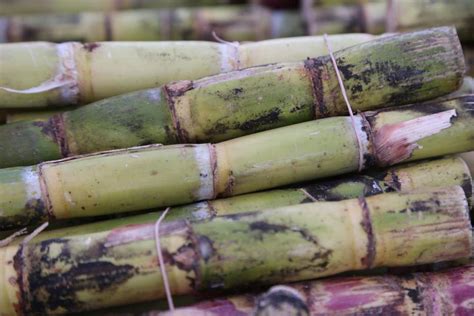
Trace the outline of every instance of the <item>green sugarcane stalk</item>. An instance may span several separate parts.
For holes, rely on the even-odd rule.
[[[345,114],[347,110],[332,63],[328,55],[298,63],[266,65],[223,74],[192,81],[180,81],[157,88],[135,92],[100,101],[53,117],[46,121],[22,122],[0,126],[0,151],[6,153],[0,157],[0,167],[27,165],[68,156],[156,143],[162,144],[216,142],[278,127],[330,116]],[[378,39],[354,46],[335,53],[353,109],[359,111],[394,106],[427,100],[452,92],[459,87],[464,69],[464,60],[454,29],[445,27]]]
[[[335,117],[312,121],[263,132],[216,144],[175,145],[138,147],[43,163],[35,166],[0,169],[0,228],[28,225],[49,216],[50,220],[93,216],[163,207],[226,196],[237,195],[320,178],[347,173],[376,166],[383,167],[403,162],[474,150],[474,118],[472,114],[474,95],[448,101],[420,104],[356,115],[353,122],[350,117]]]
[[[43,93],[22,93],[0,89],[0,108],[27,108],[58,107],[86,103],[137,90],[152,88],[173,81],[188,79],[195,79],[224,72],[270,63],[300,61],[310,56],[317,57],[328,53],[322,37],[298,37],[263,41],[239,45],[220,43],[187,41],[167,42],[123,42],[111,43],[107,42],[82,44],[78,43],[55,44],[38,42],[15,44],[0,44],[0,86],[6,88],[20,90],[42,87]],[[371,40],[374,36],[365,34],[331,35],[330,40],[334,45],[334,49],[341,49]],[[448,45],[445,49],[454,49]],[[455,47],[454,54],[459,50]]]
[[[474,41],[472,26],[474,18],[474,2],[470,0],[454,0],[450,1],[440,0],[426,0],[368,1],[356,2],[346,5],[321,7],[317,4],[317,0],[309,0],[301,7],[304,9],[302,13],[308,26],[308,31],[311,35],[327,33],[332,34],[339,33],[364,32],[379,34],[386,32],[403,31],[442,25],[455,25],[462,41]]]
[[[78,41],[84,42],[105,41],[140,41],[173,40],[213,40],[212,31],[229,41],[251,41],[271,38],[301,36],[306,34],[301,16],[297,10],[275,11],[261,7],[220,6],[216,7],[186,8],[154,10],[138,10],[114,12],[85,12],[74,14],[24,15],[9,17],[5,17],[0,20],[0,37],[5,42],[36,41],[50,41],[55,42]]]
[[[437,187],[457,185],[462,187],[466,195],[469,205],[473,206],[472,178],[471,173],[465,161],[459,156],[415,163],[404,164],[400,166],[377,171],[372,170],[363,175],[353,175],[297,185],[293,187],[240,195],[232,197],[206,201],[171,208],[165,220],[172,220],[185,219],[191,221],[199,221],[211,219],[216,216],[232,214],[253,210],[260,210],[306,203],[317,201],[337,201],[365,196],[370,196],[394,191],[407,192],[427,187]],[[134,223],[143,223],[152,222],[160,215],[156,209],[155,211],[134,216]],[[84,224],[84,220],[75,219],[52,223],[47,227],[55,229]],[[132,217],[128,216],[124,219],[115,220],[118,226],[130,221]],[[15,232],[9,231],[3,239]],[[112,226],[112,219],[108,224]],[[86,218],[85,221],[92,220]]]
[[[470,257],[472,244],[471,226],[464,192],[459,186],[416,193],[389,193],[372,197],[334,202],[320,202],[219,217],[203,222],[174,221],[162,225],[160,241],[171,289],[175,296],[201,291],[220,290],[303,280],[326,276],[345,271],[365,269],[372,267],[412,265]],[[165,295],[157,262],[153,232],[154,224],[128,225],[109,230],[102,222],[85,226],[42,233],[27,244],[15,244],[0,249],[0,271],[2,295],[0,299],[0,307],[6,315],[65,313],[157,299]]]
[[[2,9],[1,15],[28,14],[55,13],[77,13],[85,11],[109,11],[144,8],[164,8],[188,6],[221,5],[235,3],[243,3],[247,1],[233,0],[195,0],[191,1],[185,0],[142,0],[138,1],[134,0],[123,0],[119,1],[113,0],[103,0],[99,1],[91,0],[72,1],[68,0],[17,0],[13,1],[5,0],[0,0],[0,6]]]
[[[470,303],[474,295],[474,265],[472,261],[465,266],[443,270],[438,272],[411,273],[404,276],[384,275],[380,276],[352,277],[345,277],[298,283],[285,286],[276,286],[261,294],[251,293],[206,301],[170,312],[150,311],[138,314],[143,316],[212,315],[242,316],[249,315],[343,315],[351,316],[376,314],[381,315],[470,315],[474,313],[474,309]]]
[[[23,121],[35,121],[40,120],[44,121],[50,118],[56,114],[59,114],[65,111],[70,111],[75,109],[75,107],[70,107],[63,110],[42,110],[34,111],[30,110],[12,111],[0,112],[0,124],[2,119],[2,113],[4,116],[5,123],[8,124]],[[463,80],[461,87],[454,92],[444,96],[437,99],[445,100],[450,99],[468,94],[474,94],[474,78],[466,76]]]

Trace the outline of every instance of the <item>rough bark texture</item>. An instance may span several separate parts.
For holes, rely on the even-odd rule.
[[[467,257],[471,254],[472,242],[471,229],[465,197],[460,186],[417,193],[391,193],[367,198],[363,203],[356,199],[337,202],[321,202],[218,217],[202,222],[174,221],[161,226],[161,244],[171,288],[175,295],[204,291],[215,291],[316,278],[350,270],[366,269],[370,267],[413,265]],[[102,223],[44,233],[26,245],[16,244],[0,249],[2,285],[1,310],[8,315],[12,314],[29,315],[78,311],[156,299],[165,296],[157,263],[153,233],[154,224],[128,224],[111,229]]]

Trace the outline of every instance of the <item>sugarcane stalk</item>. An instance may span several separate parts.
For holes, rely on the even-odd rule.
[[[178,40],[213,40],[212,30],[229,41],[248,41],[282,37],[301,36],[306,34],[301,16],[298,11],[274,11],[260,7],[221,6],[217,7],[186,8],[153,10],[137,10],[114,12],[85,12],[74,14],[25,15],[5,17],[0,20],[0,29],[1,37],[7,42],[34,41],[40,40],[57,42],[74,41],[88,42],[101,41],[135,41]]]
[[[407,192],[427,187],[437,187],[458,185],[463,188],[469,205],[473,205],[472,178],[471,173],[465,161],[460,156],[406,164],[378,171],[371,171],[363,175],[353,175],[314,182],[302,185],[297,185],[293,187],[240,195],[232,197],[194,203],[182,206],[172,207],[164,221],[185,219],[193,222],[211,219],[218,216],[240,213],[250,210],[259,210],[322,201],[337,201],[365,196],[370,196],[394,191]],[[146,213],[134,216],[134,223],[141,223],[152,222],[160,215],[159,211],[153,210]],[[84,219],[74,219],[61,221],[50,224],[49,228],[55,229],[84,224]],[[131,220],[130,215],[124,219],[111,219],[108,223],[109,227],[114,223],[121,225]],[[15,232],[11,231],[6,234],[4,238]]]
[[[172,316],[183,315],[226,315],[230,316],[259,315],[274,315],[283,309],[287,313],[281,315],[296,315],[287,312],[299,311],[303,316],[305,311],[310,315],[364,315],[373,314],[396,315],[470,315],[474,313],[474,309],[469,302],[474,298],[474,265],[471,261],[468,265],[436,272],[413,273],[402,276],[389,275],[361,277],[342,277],[274,287],[262,294],[249,293],[245,295],[236,295],[202,302],[189,307],[180,309],[170,312],[150,311],[139,315],[155,316],[160,315]],[[267,310],[272,310],[273,314],[260,314]]]
[[[47,160],[112,149],[157,143],[161,144],[215,142],[274,128],[320,118],[344,114],[348,112],[329,56],[324,56],[298,63],[266,65],[218,75],[194,81],[180,81],[157,88],[135,92],[100,101],[53,117],[46,121],[22,122],[0,126],[0,151],[5,153],[0,159],[0,167],[28,165]],[[460,47],[453,28],[436,28],[429,30],[382,38],[354,46],[335,53],[344,76],[344,81],[353,109],[359,111],[394,106],[431,99],[451,92],[460,86],[464,64]]]
[[[58,106],[73,105],[79,103],[88,103],[127,92],[155,87],[173,81],[198,78],[238,69],[270,63],[300,61],[310,56],[316,57],[325,55],[327,51],[322,37],[297,37],[264,41],[239,45],[213,43],[209,42],[143,42],[91,43],[87,44],[71,43],[60,44],[42,43],[0,44],[0,87],[21,90],[44,86],[48,83],[66,84],[63,88],[52,89],[39,93],[21,94],[0,89],[0,106],[12,108]],[[340,49],[371,40],[373,36],[365,34],[331,35],[330,40],[335,45],[334,49]],[[72,95],[62,95],[69,90]],[[132,67],[138,71],[129,71]],[[62,65],[70,65],[69,69]]]
[[[162,0],[158,1],[154,0],[142,0],[138,1],[130,0],[123,0],[119,1],[113,0],[104,0],[100,1],[90,0],[73,1],[65,0],[42,0],[38,1],[26,0],[17,0],[13,1],[5,0],[0,0],[0,7],[2,7],[1,15],[26,14],[57,13],[77,13],[85,11],[109,11],[144,8],[164,8],[190,6],[219,5],[235,3],[243,3],[247,1],[231,0],[200,0],[196,1],[178,0]]]
[[[471,227],[465,195],[459,186],[414,193],[389,193],[372,197],[334,202],[319,202],[281,208],[224,216],[201,222],[174,221],[162,225],[160,242],[173,295],[179,295],[200,291],[221,290],[310,279],[347,271],[382,266],[400,266],[442,261],[470,256],[472,244]],[[28,244],[16,244],[0,249],[2,285],[1,309],[7,314],[48,314],[78,311],[156,299],[164,296],[160,273],[157,264],[153,232],[154,224],[128,225],[109,230],[100,223],[86,226],[42,233]]]
[[[62,110],[40,110],[36,111],[28,110],[17,110],[19,111],[12,110],[4,112],[0,112],[0,124],[5,123],[7,124],[21,121],[46,120],[57,114],[61,113],[65,111],[70,111],[75,109],[77,107],[67,107]],[[460,88],[453,92],[447,95],[443,96],[437,99],[447,100],[452,99],[456,97],[463,96],[467,94],[474,94],[474,78],[467,76],[463,77],[463,82]]]
[[[474,119],[472,115],[473,95],[447,101],[414,105],[365,113],[354,117],[355,126],[350,117],[335,117],[312,121],[263,132],[216,144],[196,144],[138,147],[43,163],[36,166],[0,169],[0,204],[7,216],[0,216],[0,227],[19,225],[27,225],[47,216],[52,220],[69,218],[95,216],[170,206],[204,200],[253,192],[289,184],[343,174],[376,166],[383,167],[403,162],[474,150]],[[13,224],[11,218],[19,219]]]
[[[305,17],[308,27],[308,31],[310,35],[329,33],[367,32],[374,34],[380,34],[384,32],[404,31],[439,25],[455,25],[462,41],[473,41],[472,22],[474,18],[474,3],[470,0],[454,0],[450,1],[440,0],[425,0],[369,1],[353,2],[353,4],[322,7],[318,5],[316,0],[309,0],[302,6],[304,10],[302,13]]]

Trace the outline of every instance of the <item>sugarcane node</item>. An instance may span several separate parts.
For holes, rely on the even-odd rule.
[[[329,55],[317,58],[309,58],[304,61],[304,67],[307,72],[311,82],[313,98],[314,98],[314,105],[312,109],[313,113],[313,117],[316,119],[326,117],[330,114],[324,100],[323,81],[322,75],[323,75],[327,63],[329,59]]]
[[[186,129],[181,126],[181,123],[177,114],[175,106],[176,98],[183,95],[187,91],[193,89],[193,81],[187,80],[184,80],[166,85],[163,86],[162,91],[164,92],[168,107],[172,115],[172,122],[174,127],[176,131],[176,135],[180,143],[189,143],[189,137]]]
[[[372,225],[372,221],[369,207],[368,206],[365,197],[361,196],[358,200],[359,205],[362,211],[362,220],[360,224],[366,234],[368,239],[367,244],[366,255],[361,258],[361,263],[364,267],[368,269],[372,267],[374,263],[376,254],[376,241]]]
[[[59,145],[62,157],[67,157],[71,155],[72,154],[69,149],[69,145],[67,140],[67,136],[64,120],[62,113],[58,113],[60,114],[53,115],[48,121],[50,127],[51,126],[52,131],[54,136],[54,139],[58,145]]]

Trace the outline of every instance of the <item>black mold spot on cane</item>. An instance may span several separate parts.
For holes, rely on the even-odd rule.
[[[58,114],[53,116],[46,121],[37,121],[33,122],[34,126],[41,128],[41,132],[47,136],[51,139],[57,144],[59,145],[62,157],[68,157],[69,153],[69,148],[65,136],[65,131],[63,118],[61,114]]]
[[[258,130],[260,129],[264,126],[269,124],[273,124],[277,122],[278,122],[279,116],[281,113],[281,109],[277,107],[276,107],[258,117],[257,118],[246,121],[237,126],[237,128],[243,131],[249,131]]]
[[[408,297],[410,297],[411,301],[416,304],[418,304],[422,302],[421,296],[419,290],[417,289],[413,289],[405,288],[405,289],[407,292]]]
[[[254,315],[264,315],[271,314],[278,311],[278,312],[283,313],[288,312],[292,314],[299,315],[309,315],[309,310],[307,305],[302,296],[298,293],[294,293],[295,290],[285,290],[285,288],[273,288],[267,293],[258,298],[257,306]]]
[[[472,197],[473,188],[471,178],[468,173],[464,173],[463,178],[463,180],[461,186],[465,193],[468,200]]]
[[[7,229],[13,229],[19,226],[23,226],[31,224],[36,223],[42,222],[48,219],[48,215],[49,216],[43,201],[40,199],[29,199],[26,203],[22,214],[18,214],[14,216],[6,216],[0,217],[0,227]]]
[[[68,240],[58,238],[40,242],[39,244],[31,246],[21,246],[14,258],[14,267],[19,277],[18,283],[20,290],[22,313],[26,315],[42,315],[62,309],[68,312],[78,311],[84,309],[84,305],[77,296],[78,292],[86,290],[99,292],[120,286],[137,272],[136,268],[130,265],[116,265],[107,261],[101,261],[87,262],[85,257],[72,258]],[[51,247],[59,247],[59,252],[52,257],[50,253]],[[31,264],[26,267],[22,259],[26,257]],[[63,267],[60,272],[54,272],[58,264]],[[103,249],[94,249],[99,255],[103,253]]]

